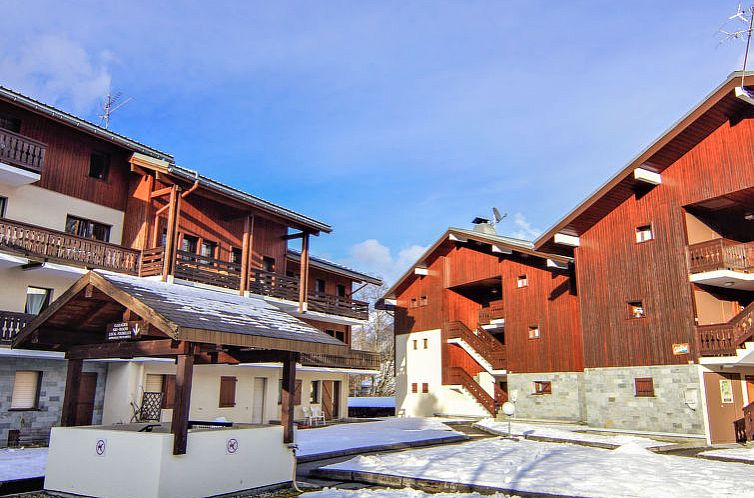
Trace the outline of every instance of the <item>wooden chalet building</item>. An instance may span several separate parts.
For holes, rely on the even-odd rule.
[[[310,255],[310,237],[332,231],[329,225],[176,165],[172,156],[0,86],[0,322],[0,342],[8,346],[21,329],[90,269],[100,269],[179,285],[200,287],[264,300],[350,346],[352,328],[368,319],[368,304],[352,297],[356,286],[381,283],[379,279]],[[66,374],[61,354],[6,349],[0,347],[0,382],[8,395],[0,403],[0,446],[8,439],[44,431],[59,422],[62,394],[58,380]],[[162,391],[164,410],[170,410],[175,366],[161,361],[86,362],[79,403],[79,424],[128,421],[142,402],[143,392]],[[217,366],[204,392],[194,396],[196,409],[232,420],[264,422],[280,418],[277,400],[281,367]],[[345,416],[349,372],[370,372],[378,368],[377,354],[349,349],[342,355],[301,355],[296,418],[305,418],[310,408],[321,409],[327,418]],[[96,310],[89,319],[99,324]]]
[[[754,154],[754,73],[735,73],[590,197],[529,246],[527,262],[552,260],[553,265],[541,264],[541,279],[532,280],[533,270],[503,271],[506,260],[520,251],[492,242],[447,233],[385,297],[396,308],[397,361],[401,390],[398,407],[409,413],[471,413],[460,405],[435,404],[449,385],[463,385],[449,379],[462,363],[466,373],[482,372],[480,358],[451,351],[453,321],[461,320],[471,332],[485,326],[490,313],[499,310],[505,344],[505,375],[496,376],[516,403],[518,418],[568,420],[605,428],[704,435],[713,443],[751,439],[754,434]],[[443,352],[435,377],[424,380],[412,373],[423,347],[421,337],[433,330]],[[459,296],[459,285],[493,278],[503,302]],[[486,263],[464,263],[464,251],[502,268],[488,271]],[[560,278],[568,288],[552,300],[552,292]],[[499,349],[484,333],[474,334]],[[556,268],[567,257],[569,269]],[[522,275],[527,284],[521,292]]]

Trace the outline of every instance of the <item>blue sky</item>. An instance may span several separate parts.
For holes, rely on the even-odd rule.
[[[6,1],[0,21],[0,80],[3,84],[96,121],[98,100],[110,85],[135,99],[114,116],[112,129],[174,154],[178,163],[334,225],[335,231],[312,242],[315,253],[394,279],[448,226],[467,227],[474,216],[488,214],[492,205],[509,214],[498,231],[531,239],[554,223],[612,175],[741,64],[743,43],[719,43],[718,29],[737,8],[735,1],[540,2],[536,1],[292,2],[44,2]]]

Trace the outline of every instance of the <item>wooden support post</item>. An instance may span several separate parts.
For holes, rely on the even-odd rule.
[[[144,210],[144,217],[143,222],[144,226],[143,237],[140,244],[140,248],[142,251],[149,248],[151,225],[150,223],[152,211],[152,199],[151,195],[154,189],[154,177],[150,175],[146,177],[148,193]],[[154,227],[155,233],[158,227]]]
[[[308,298],[309,276],[309,233],[305,233],[302,237],[300,264],[299,293],[299,312],[304,313],[308,311]]]
[[[294,439],[294,417],[296,377],[296,364],[299,358],[299,353],[291,352],[285,352],[283,358],[282,387],[281,410],[281,420],[284,430],[284,444],[292,443]]]
[[[68,427],[76,425],[76,418],[77,406],[81,381],[83,365],[83,360],[77,359],[73,360],[68,360],[66,382],[64,394],[64,399],[61,418],[61,426]]]
[[[162,280],[166,282],[168,275],[173,274],[177,245],[178,219],[180,215],[180,202],[179,189],[177,185],[173,185],[170,195],[168,217],[166,229],[166,237],[165,250],[163,262],[163,267]]]
[[[171,431],[174,436],[174,440],[173,455],[179,455],[186,454],[191,391],[192,383],[194,359],[193,348],[190,348],[189,355],[177,355],[177,367],[175,384],[175,399],[172,420]]]
[[[254,222],[254,219],[252,215],[247,215],[244,222],[244,231],[242,241],[242,248],[241,271],[239,292],[242,296],[248,288],[250,263],[251,257],[251,241]]]

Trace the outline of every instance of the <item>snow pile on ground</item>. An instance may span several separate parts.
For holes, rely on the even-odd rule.
[[[529,424],[518,422],[511,422],[511,434],[519,436],[531,436],[576,442],[604,444],[616,447],[628,444],[634,444],[647,448],[667,445],[671,443],[661,442],[645,437],[626,435],[605,435],[577,432],[581,428],[576,426],[558,425],[547,425]],[[487,418],[474,425],[490,432],[502,435],[508,435],[508,422]]]
[[[298,456],[307,456],[357,448],[364,448],[394,444],[438,439],[463,435],[435,419],[411,418],[390,418],[374,422],[339,424],[321,428],[309,429],[297,431],[297,442],[299,447]]]
[[[395,408],[395,397],[348,397],[348,408]]]
[[[514,491],[590,497],[618,497],[649,496],[658,497],[736,497],[751,496],[754,480],[751,465],[655,454],[635,444],[622,447],[616,451],[563,443],[548,443],[523,440],[517,441],[496,438],[426,449],[359,457],[324,468],[376,473],[485,486]]]
[[[754,448],[747,448],[741,447],[739,448],[730,448],[706,451],[699,454],[704,457],[722,458],[750,462],[754,463]]]
[[[23,448],[21,449],[8,449],[0,450],[0,482],[40,477],[44,476],[47,460],[48,448]]]
[[[373,489],[345,490],[329,488],[315,492],[306,493],[301,496],[308,498],[505,498],[509,496],[501,494],[485,495],[481,495],[477,493],[443,493],[431,494],[409,488],[397,489]]]

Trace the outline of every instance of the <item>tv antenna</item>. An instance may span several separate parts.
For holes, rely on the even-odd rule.
[[[747,66],[752,33],[752,29],[754,26],[754,5],[744,10],[740,1],[735,13],[729,17],[725,24],[719,29],[719,33],[723,35],[721,43],[736,39],[746,39],[746,46],[744,56],[741,79],[741,87],[743,88],[745,74]],[[745,25],[744,28],[729,30],[725,29],[730,22],[734,22]]]
[[[123,94],[119,91],[114,93],[109,89],[107,96],[102,100],[101,104],[102,114],[99,115],[100,121],[100,125],[104,125],[104,128],[108,129],[112,114],[133,100],[130,96],[121,101]]]
[[[507,216],[507,212],[503,214],[501,214],[499,210],[495,207],[492,208],[493,216],[493,220],[491,224],[494,226],[504,220]]]

